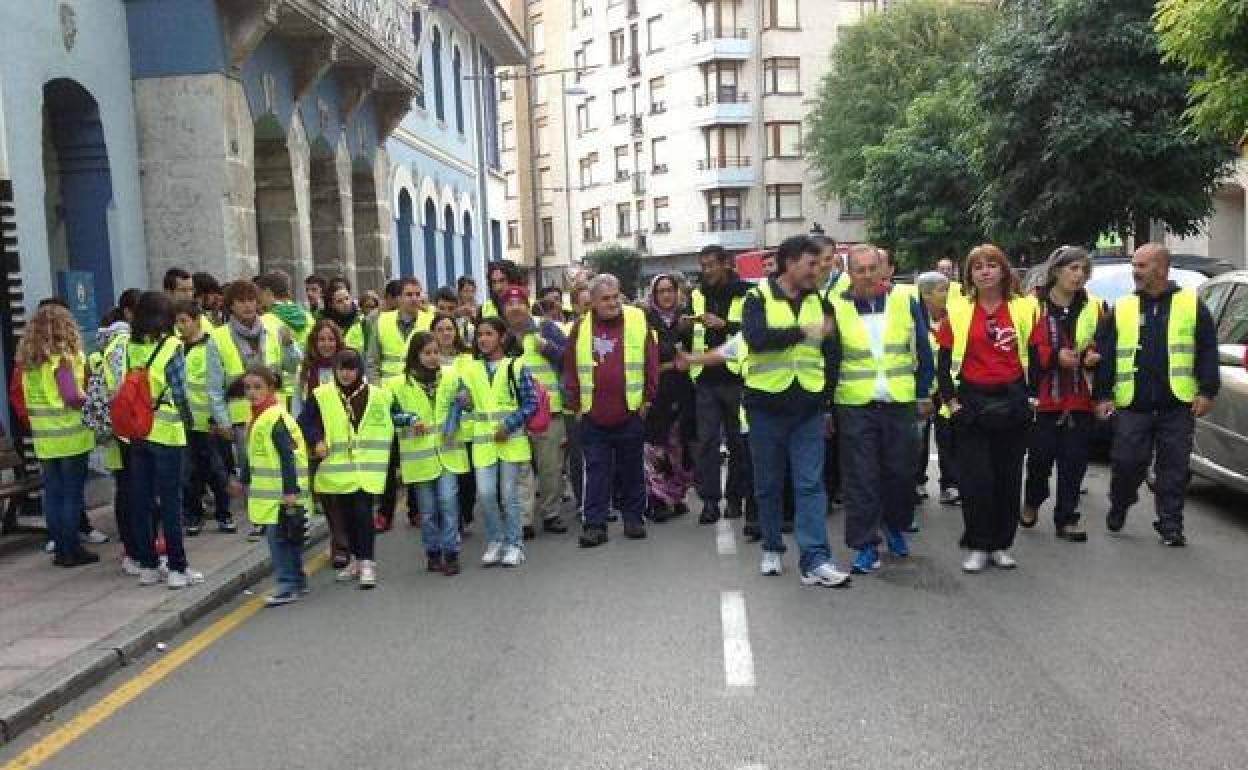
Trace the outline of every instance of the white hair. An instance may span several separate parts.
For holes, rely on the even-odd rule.
[[[591,297],[595,297],[604,290],[614,290],[618,292],[620,289],[620,284],[618,278],[612,274],[608,273],[600,273],[591,278],[588,285]]]
[[[917,276],[915,284],[920,295],[925,296],[930,294],[937,289],[950,284],[950,280],[945,274],[938,271],[926,271]]]

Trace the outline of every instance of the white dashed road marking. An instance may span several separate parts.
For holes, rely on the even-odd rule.
[[[751,688],[755,686],[754,662],[749,637],[748,623],[744,595],[739,591],[723,591],[721,595],[721,613],[724,653],[725,682],[728,689]]]
[[[719,556],[731,556],[736,555],[737,551],[736,543],[731,522],[722,518],[718,520],[716,527],[716,545]]]

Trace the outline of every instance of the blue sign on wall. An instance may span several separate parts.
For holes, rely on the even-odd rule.
[[[93,352],[95,344],[95,332],[99,318],[95,296],[94,273],[87,271],[59,271],[58,276],[59,295],[69,304],[70,311],[79,325],[87,352]]]

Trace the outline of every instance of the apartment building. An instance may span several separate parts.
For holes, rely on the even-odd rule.
[[[878,6],[867,0],[512,0],[513,19],[525,29],[531,53],[529,70],[512,81],[501,109],[503,162],[508,182],[508,256],[528,265],[541,264],[547,282],[594,250],[614,243],[639,249],[645,256],[645,272],[696,269],[698,249],[714,243],[736,252],[774,246],[786,236],[819,227],[842,242],[863,239],[861,214],[819,197],[803,154],[804,121],[840,29],[856,23]]]

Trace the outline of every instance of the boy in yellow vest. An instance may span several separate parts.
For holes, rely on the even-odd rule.
[[[175,324],[183,343],[186,366],[186,384],[187,398],[192,416],[192,425],[187,437],[191,467],[184,489],[185,535],[192,537],[198,535],[202,529],[203,515],[203,492],[206,486],[211,490],[216,506],[216,517],[219,533],[233,533],[237,531],[231,512],[227,486],[229,478],[218,443],[220,439],[212,434],[211,404],[207,390],[207,351],[216,344],[202,329],[202,312],[197,303],[184,299],[174,304]]]

